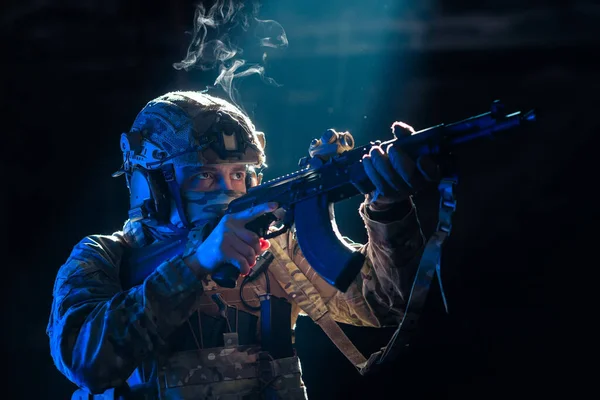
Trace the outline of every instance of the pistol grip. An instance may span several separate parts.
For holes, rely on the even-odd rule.
[[[211,275],[212,280],[220,286],[226,288],[236,288],[237,282],[240,272],[236,267],[231,264],[224,264],[217,267],[216,269]]]
[[[222,287],[229,288],[234,288],[236,287],[240,272],[236,267],[230,264],[224,264],[216,268],[216,269],[211,275],[213,281]],[[279,220],[271,211],[256,218],[245,225],[245,228],[255,233],[260,237],[264,237],[268,232],[268,230],[272,222]]]

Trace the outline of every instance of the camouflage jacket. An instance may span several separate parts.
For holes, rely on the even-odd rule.
[[[178,256],[161,264],[142,284],[123,291],[119,278],[119,267],[122,256],[129,245],[122,231],[110,235],[93,235],[85,238],[75,246],[69,258],[58,272],[53,292],[53,302],[47,332],[50,340],[51,354],[57,367],[70,381],[92,393],[101,393],[110,388],[121,386],[170,340],[177,329],[187,324],[195,313],[216,314],[219,310],[208,294],[217,291],[221,292],[227,303],[245,309],[239,298],[239,289],[224,289],[217,286],[208,278],[199,280]],[[358,249],[367,257],[361,272],[347,291],[343,293],[326,283],[307,263],[292,234],[280,236],[274,239],[318,290],[334,320],[341,323],[370,327],[395,326],[402,318],[403,310],[424,245],[423,237],[414,205],[407,214],[393,216],[375,215],[362,204],[359,211],[365,223],[369,240]],[[244,296],[248,304],[258,305],[257,293],[264,292],[265,276],[244,287]],[[288,297],[285,291],[271,278],[271,292],[274,296]],[[293,306],[291,319],[294,324],[301,310],[289,299]],[[149,373],[141,371],[142,382]],[[250,314],[258,312],[246,309]]]

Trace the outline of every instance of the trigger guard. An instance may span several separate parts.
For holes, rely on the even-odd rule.
[[[264,214],[245,224],[245,228],[255,233],[260,237],[265,237],[267,234],[271,223],[277,220],[277,217],[271,212],[269,212]]]

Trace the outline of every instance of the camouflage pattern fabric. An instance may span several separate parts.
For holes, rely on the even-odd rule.
[[[119,280],[119,266],[124,253],[128,247],[142,242],[138,232],[88,236],[75,246],[69,258],[58,272],[53,291],[53,302],[47,333],[50,339],[51,354],[58,369],[73,383],[91,393],[100,394],[109,389],[121,386],[136,377],[138,383],[149,380],[149,364],[158,359],[162,367],[184,363],[187,352],[163,356],[173,331],[189,323],[190,316],[201,311],[216,313],[216,308],[209,296],[216,292],[224,293],[226,301],[239,301],[239,291],[217,287],[209,276],[199,280],[178,256],[164,262],[140,285],[124,291]],[[361,326],[393,326],[399,323],[424,243],[414,207],[405,217],[390,221],[377,221],[362,205],[360,211],[369,235],[368,244],[355,246],[368,258],[360,273],[347,292],[341,293],[318,276],[305,260],[292,233],[274,239],[299,270],[287,279],[298,281],[299,273],[306,277],[318,294],[299,283],[299,287],[316,303],[305,308],[314,315],[327,315],[335,321]],[[294,301],[293,296],[277,283],[285,271],[272,271],[279,263],[273,263],[269,270],[273,295],[288,298],[292,305],[292,326],[299,314],[307,314]],[[292,389],[282,389],[281,398],[306,398],[302,383],[295,378],[279,382]],[[249,286],[245,298],[265,291],[265,280],[263,275]],[[174,389],[175,377],[170,377],[172,398],[186,398],[185,389]],[[192,364],[178,369],[182,383],[193,369]],[[255,386],[261,382],[259,378],[247,378]],[[132,237],[137,239],[134,243],[127,241]],[[176,362],[179,355],[185,358]]]
[[[271,268],[269,272],[274,276],[279,284],[286,292],[289,298],[293,300],[301,309],[314,320],[317,321],[327,313],[328,309],[323,300],[319,292],[298,267],[289,257],[277,241],[273,240],[271,246],[271,250],[275,257],[275,261],[276,265]]]
[[[240,197],[245,193],[232,190],[219,190],[209,192],[183,191],[182,196],[185,201],[185,211],[190,223],[197,226],[205,221],[212,221],[217,220],[223,216],[228,205],[231,201]]]
[[[374,219],[366,210],[366,204],[362,203],[359,209],[359,213],[363,220],[369,237],[367,244],[352,244],[367,257],[360,273],[344,294],[321,278],[305,259],[292,232],[272,239],[271,243],[275,242],[282,248],[297,267],[316,289],[322,298],[331,317],[338,322],[356,326],[375,327],[387,327],[397,326],[403,316],[404,305],[408,298],[413,280],[425,243],[414,205],[408,214],[401,219],[388,222],[381,222]],[[316,319],[323,312],[321,307],[313,306],[319,311],[310,316]],[[296,309],[297,315],[310,315],[307,311]],[[290,302],[295,299],[290,296]]]
[[[226,100],[200,92],[188,91],[175,91],[160,96],[148,102],[138,114],[129,132],[138,132],[158,150],[166,153],[164,159],[176,166],[194,166],[224,162],[231,162],[235,160],[221,160],[214,150],[209,147],[210,142],[205,142],[206,137],[203,133],[212,131],[217,123],[221,128],[232,126],[245,144],[244,156],[234,161],[244,164],[262,165],[265,161],[264,147],[265,143],[264,133],[257,131],[251,120]],[[162,163],[151,154],[132,154],[127,150],[123,152],[125,164],[140,165],[148,169],[158,168]]]
[[[295,302],[299,308],[312,318],[324,331],[343,354],[356,366],[362,366],[368,361],[353,344],[331,317],[327,309],[319,292],[279,245],[275,240],[270,247],[276,256],[274,260],[278,265],[270,269],[272,273],[276,278],[278,282]]]
[[[159,374],[160,394],[160,399],[240,399],[253,396],[258,399],[267,390],[273,391],[277,398],[288,399],[306,399],[305,389],[301,380],[301,367],[297,357],[274,360],[256,346],[240,346],[228,348],[212,348],[180,353],[171,359]]]

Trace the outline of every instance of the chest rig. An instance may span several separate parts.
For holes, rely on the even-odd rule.
[[[306,399],[306,394],[301,378],[301,368],[292,346],[291,323],[291,305],[285,298],[285,293],[277,282],[272,282],[267,270],[274,257],[271,252],[267,251],[258,258],[252,274],[244,278],[240,277],[235,288],[224,288],[217,285],[209,276],[203,281],[204,293],[199,299],[198,310],[171,338],[168,351],[160,361],[157,377],[158,399]]]

